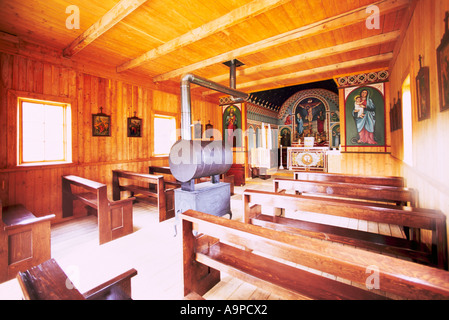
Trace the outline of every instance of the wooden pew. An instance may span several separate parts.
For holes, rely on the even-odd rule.
[[[159,174],[164,174],[172,176],[171,171],[169,167],[159,166],[149,166],[149,173],[152,174],[161,173]],[[234,195],[234,188],[235,184],[234,179],[234,175],[227,175],[223,174],[219,176],[221,180],[230,184],[230,192],[231,196]],[[166,184],[172,184],[177,187],[181,187],[181,182],[177,181],[166,181]],[[201,182],[210,181],[210,177],[205,177],[198,179],[197,183],[198,182]]]
[[[55,218],[54,214],[37,217],[20,204],[3,207],[0,199],[0,283],[14,278],[18,272],[29,268],[51,258],[51,233],[50,229],[51,221]]]
[[[37,266],[31,268],[24,272],[19,272],[16,277],[20,285],[25,300],[131,300],[131,278],[137,274],[136,269],[131,269],[116,277],[94,288],[83,294],[74,287],[70,280],[58,264],[54,259],[50,259]]]
[[[432,210],[410,207],[385,206],[371,205],[356,201],[285,194],[248,189],[243,192],[244,212],[244,222],[279,230],[291,232],[307,236],[351,245],[362,248],[395,255],[444,269],[448,268],[447,252],[446,216],[440,210]],[[300,220],[293,215],[293,218],[262,214],[263,207],[278,208],[292,212],[310,212],[382,223],[403,226],[419,230],[429,230],[432,234],[432,244],[430,250],[426,244],[393,236],[377,234],[346,228]]]
[[[68,217],[73,216],[73,200],[79,200],[84,204],[94,209],[97,215],[99,230],[99,241],[100,245],[131,233],[133,232],[133,225],[132,206],[134,198],[130,198],[118,201],[110,201],[107,196],[107,185],[73,175],[62,176],[62,201],[63,217]],[[88,192],[77,193],[72,191],[72,186],[79,187]]]
[[[223,272],[288,299],[308,298],[313,299],[382,299],[386,297],[363,289],[372,286],[380,291],[407,299],[449,299],[449,272],[396,258],[338,244],[262,227],[188,210],[182,214],[183,238],[183,260],[184,296],[192,292],[203,295],[219,281],[219,272]],[[301,266],[323,272],[359,285],[358,287],[307,271]],[[197,231],[198,236],[194,236],[193,230]]]
[[[277,178],[273,180],[274,186],[274,191],[277,192],[280,190],[294,190],[298,193],[313,194],[318,194],[322,196],[328,196],[340,198],[350,198],[356,200],[366,200],[390,203],[394,203],[398,205],[404,205],[417,206],[417,199],[416,190],[409,188],[360,184],[336,182],[328,182],[286,179]]]
[[[301,171],[296,171],[293,178],[296,180],[319,181],[324,182],[336,182],[351,183],[362,184],[377,185],[397,187],[405,187],[404,177],[394,176],[370,176],[358,175],[335,173],[307,172]]]
[[[121,170],[113,170],[113,200],[121,200],[120,191],[130,191],[132,196],[139,194],[143,195],[144,197],[138,199],[149,200],[148,197],[152,199],[156,199],[159,217],[159,223],[175,216],[174,205],[174,188],[166,189],[163,175],[153,175]],[[130,184],[120,184],[120,178],[140,182],[147,184],[146,188],[140,185]]]

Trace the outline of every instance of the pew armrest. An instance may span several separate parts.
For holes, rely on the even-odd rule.
[[[133,197],[130,197],[125,199],[113,201],[109,201],[109,204],[111,208],[127,206],[128,205],[132,206],[133,201],[137,198]]]
[[[131,278],[137,275],[137,270],[133,268],[96,287],[83,294],[84,297],[88,300],[122,300],[131,299]]]

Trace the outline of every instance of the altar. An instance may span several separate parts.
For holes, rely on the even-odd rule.
[[[304,171],[309,171],[328,172],[328,163],[327,152],[329,151],[329,147],[287,147],[287,166],[289,170]]]

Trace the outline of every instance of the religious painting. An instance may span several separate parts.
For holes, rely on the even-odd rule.
[[[194,133],[194,138],[195,140],[199,140],[203,138],[202,137],[203,126],[199,120],[193,125]]]
[[[110,116],[101,112],[97,114],[92,114],[92,135],[95,136],[110,136],[111,131],[110,128]]]
[[[290,147],[291,145],[291,127],[287,126],[283,127],[281,127],[279,131],[279,136],[280,140],[279,144],[283,146],[284,147]]]
[[[291,113],[286,113],[282,121],[284,125],[292,125],[292,117]]]
[[[437,49],[437,54],[438,76],[439,87],[440,107],[440,111],[443,111],[449,109],[449,34],[446,29],[446,32],[442,39],[441,43]],[[446,25],[447,28],[447,22]]]
[[[385,114],[383,88],[383,82],[377,85],[352,88],[348,88],[349,90],[345,92],[345,98],[346,142],[346,146],[385,146]]]
[[[142,137],[142,119],[139,118],[134,116],[135,117],[129,117],[127,120],[127,136],[130,137]]]
[[[223,106],[224,111],[223,112],[223,139],[225,143],[233,147],[242,147],[242,116],[240,106],[236,104],[236,105]]]
[[[418,121],[430,118],[430,90],[429,85],[430,87],[429,76],[429,67],[421,67],[418,74],[416,78],[417,92],[417,107]]]
[[[213,139],[214,137],[213,126],[210,122],[210,119],[208,123],[208,124],[205,125],[205,137],[203,138],[208,139]]]
[[[400,97],[401,92],[398,92],[398,97],[397,102],[394,98],[394,103],[392,108],[390,111],[391,130],[392,132],[402,128],[402,101]]]
[[[298,140],[308,136],[316,137],[316,142],[325,141],[326,139],[326,108],[324,104],[320,99],[313,97],[308,97],[301,100],[296,106],[294,110],[294,121],[293,125],[294,133],[294,141],[298,141]]]
[[[339,148],[340,142],[340,124],[338,123],[334,124],[333,124],[331,128],[332,135],[332,139],[330,145],[331,147],[335,148]]]

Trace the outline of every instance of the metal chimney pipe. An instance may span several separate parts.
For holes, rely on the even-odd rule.
[[[184,75],[181,80],[181,136],[183,140],[191,140],[191,104],[190,83],[193,83],[203,87],[207,88],[223,93],[228,94],[235,98],[241,99],[245,101],[249,98],[249,94],[222,85],[214,82],[202,77],[195,75],[189,73]]]
[[[236,60],[234,59],[230,61],[230,66],[229,64],[230,72],[230,88],[235,89],[236,89]]]

